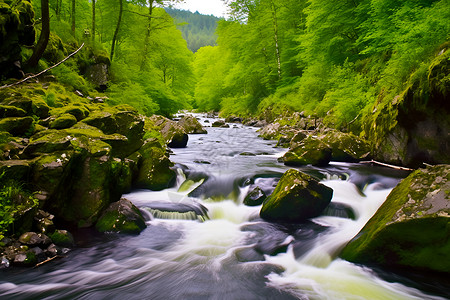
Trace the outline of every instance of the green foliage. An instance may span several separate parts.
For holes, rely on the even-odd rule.
[[[10,227],[14,223],[16,214],[24,210],[34,207],[38,205],[38,200],[33,197],[30,193],[25,190],[22,184],[14,180],[9,180],[7,179],[4,172],[0,176],[0,237],[5,235],[9,231],[10,235],[15,229]]]

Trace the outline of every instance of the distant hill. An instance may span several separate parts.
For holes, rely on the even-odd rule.
[[[216,41],[217,37],[215,33],[217,26],[217,22],[222,19],[211,15],[203,15],[197,12],[193,13],[189,11],[167,8],[165,8],[166,12],[172,16],[179,25],[177,27],[181,30],[183,38],[187,41],[188,48],[194,53],[201,47],[210,45],[212,46],[216,45]]]

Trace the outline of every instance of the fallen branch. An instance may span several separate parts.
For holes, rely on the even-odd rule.
[[[62,60],[56,64],[38,73],[39,74],[29,76],[24,79],[12,84],[8,85],[1,86],[0,89],[11,87],[17,85],[18,85],[27,81],[30,79],[37,77],[50,70],[56,67],[61,64],[74,55],[81,50],[84,45],[84,42],[76,51],[72,53]]]
[[[56,256],[49,258],[35,265],[33,268],[36,268],[55,259],[58,258],[62,258],[65,256],[57,255]]]
[[[390,168],[400,170],[411,171],[415,170],[414,169],[398,166],[388,164],[372,160],[370,161],[361,161],[360,163],[370,164],[374,164],[379,165]]]

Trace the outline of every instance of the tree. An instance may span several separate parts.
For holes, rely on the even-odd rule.
[[[39,39],[36,45],[30,58],[28,59],[27,64],[30,67],[35,67],[38,63],[44,52],[47,46],[50,34],[50,21],[49,4],[48,0],[41,0],[41,11],[42,27]]]
[[[111,47],[110,57],[110,61],[112,61],[114,56],[114,52],[119,32],[122,19],[123,7],[123,0],[118,0],[119,2],[119,13],[117,22],[113,37]]]

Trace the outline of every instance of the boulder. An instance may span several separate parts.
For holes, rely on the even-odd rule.
[[[166,151],[156,139],[146,140],[139,152],[141,157],[139,161],[138,172],[137,178],[135,182],[136,187],[154,190],[161,190],[170,186],[174,181],[176,177],[175,171],[171,169],[173,165],[166,153]]]
[[[53,120],[50,124],[50,128],[53,129],[64,129],[69,128],[76,124],[77,122],[77,118],[71,114],[70,114],[67,113],[60,116]]]
[[[26,116],[26,112],[22,109],[14,106],[2,105],[0,105],[0,118],[17,117],[24,117]]]
[[[104,111],[96,111],[91,113],[88,117],[82,120],[82,122],[99,129],[104,133],[107,134],[111,134],[117,132],[117,124],[115,119],[112,113]]]
[[[65,114],[69,114],[75,117],[77,121],[80,121],[84,119],[89,116],[90,112],[89,111],[85,106],[81,105],[68,105],[59,108],[55,108],[51,110],[51,114],[54,116],[60,116]]]
[[[319,139],[329,146],[332,150],[332,160],[340,162],[355,162],[360,161],[364,159],[368,159],[370,155],[370,148],[367,142],[358,137],[351,133],[345,133],[335,130],[329,130],[323,134],[319,136]]]
[[[138,234],[146,228],[145,221],[141,213],[137,207],[132,204],[129,200],[123,198],[118,201],[111,204],[103,213],[95,225],[96,229],[100,232],[115,232],[129,234]]]
[[[190,115],[184,115],[178,122],[179,126],[180,124],[188,134],[206,134],[207,132],[200,123],[194,116]]]
[[[31,169],[31,160],[7,160],[5,161],[0,161],[0,174],[3,174],[2,178],[6,178],[9,180],[15,180],[19,182],[24,182],[28,181]]]
[[[257,187],[248,193],[244,199],[243,203],[248,206],[257,206],[262,204],[267,197],[264,191],[262,190],[258,187]]]
[[[72,138],[68,133],[62,130],[46,130],[33,135],[30,139],[29,143],[23,151],[24,157],[35,157],[43,154],[50,153],[57,151],[69,150],[73,149],[71,142]]]
[[[341,257],[352,262],[364,264],[376,264],[383,267],[408,269],[416,271],[435,271],[450,274],[450,261],[448,257],[450,246],[450,165],[439,165],[417,170],[411,174],[392,190],[385,202],[368,222],[356,237],[348,243],[341,253]]]
[[[15,136],[23,136],[27,134],[31,134],[33,131],[33,121],[34,121],[32,117],[26,116],[28,117],[14,117],[4,118],[0,120],[0,131],[5,131]]]
[[[272,221],[296,223],[303,222],[308,219],[319,216],[322,212],[330,203],[333,193],[332,189],[320,183],[309,175],[300,172],[294,169],[290,169],[282,176],[271,196],[269,196],[263,204],[259,215],[264,219]]]
[[[158,128],[162,135],[166,143],[169,147],[176,148],[182,148],[186,147],[188,140],[188,136],[186,132],[183,127],[176,122],[168,119],[164,117],[155,115],[150,118],[149,117],[149,121],[154,123],[154,125]]]
[[[66,230],[56,230],[49,236],[53,244],[54,244],[61,247],[71,247],[75,246],[75,241],[71,233]]]
[[[425,73],[421,67],[416,73],[411,75],[404,91],[395,97],[390,96],[388,92],[381,92],[371,112],[363,122],[365,138],[370,142],[371,149],[376,160],[398,165],[409,166],[414,168],[422,166],[424,162],[430,164],[450,164],[450,134],[450,108],[448,97],[450,90],[448,80],[450,72],[450,51],[444,48],[434,59]]]
[[[282,126],[278,123],[271,123],[266,126],[259,131],[259,136],[266,140],[274,140],[279,138],[282,134],[280,131],[281,127]]]
[[[331,161],[332,157],[332,150],[329,145],[328,145],[319,139],[310,136],[301,141],[298,145],[288,151],[282,158],[285,165],[292,166],[301,166],[306,165],[325,166]]]

